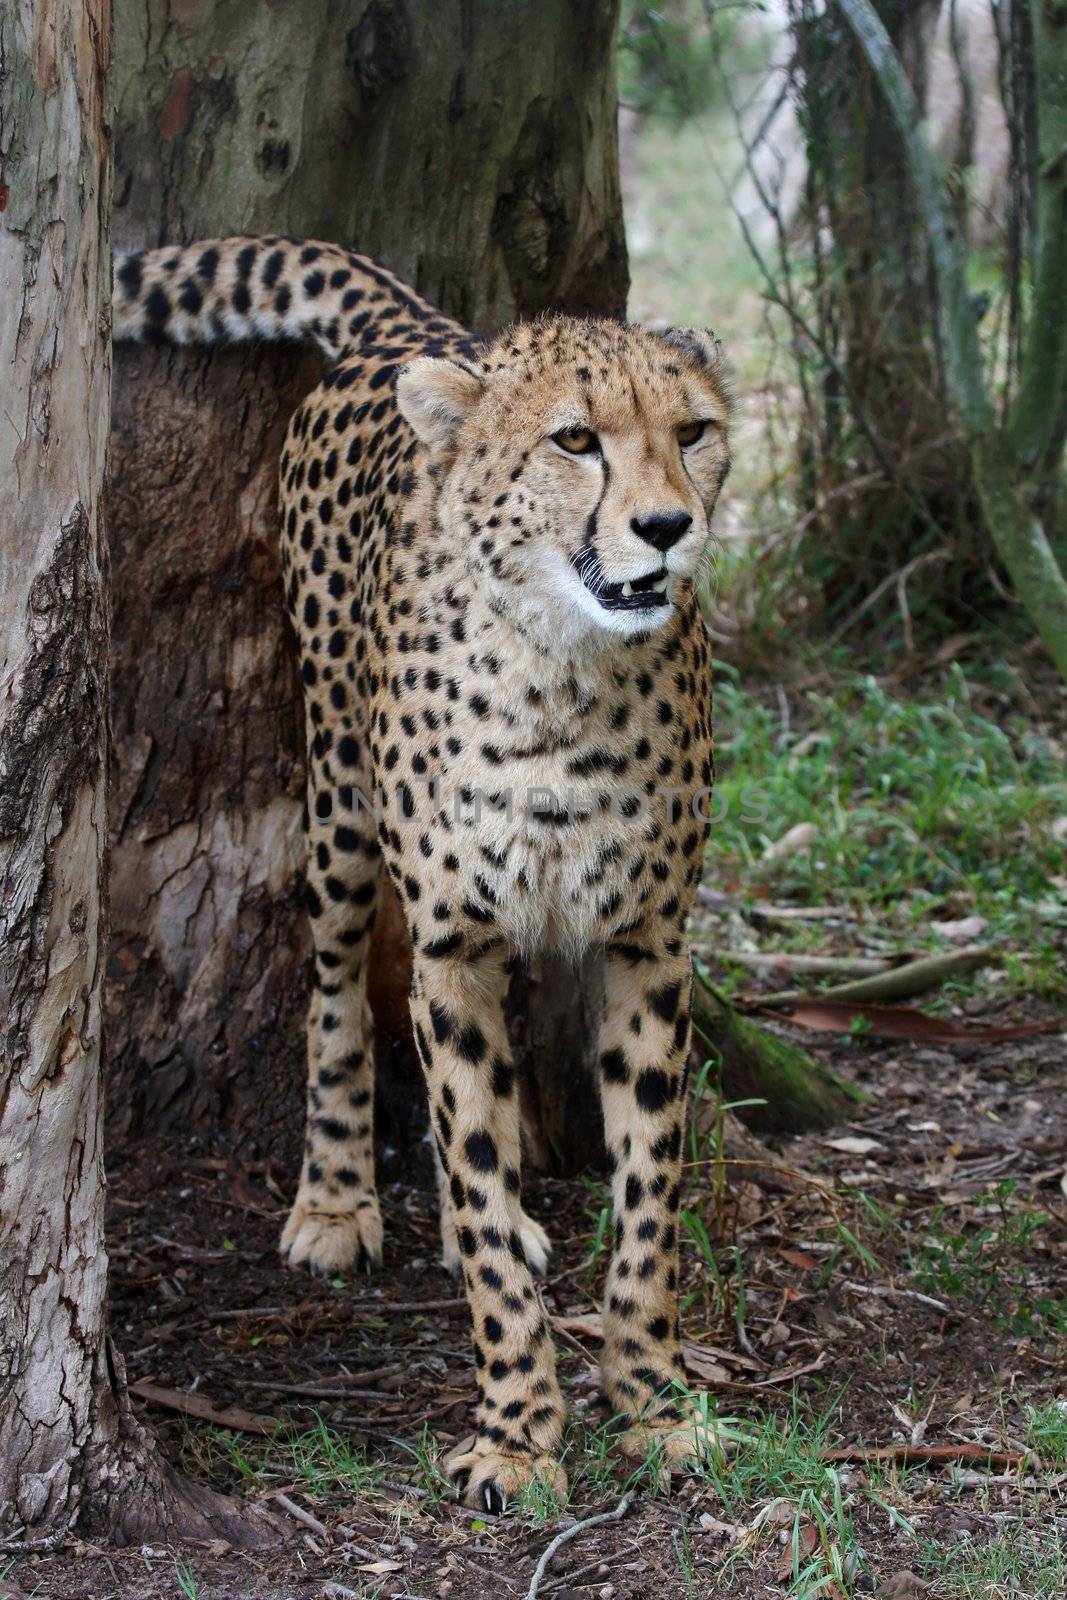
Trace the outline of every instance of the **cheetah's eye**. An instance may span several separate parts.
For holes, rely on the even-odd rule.
[[[568,453],[576,455],[595,453],[599,451],[599,439],[593,431],[584,427],[574,427],[561,430],[552,436],[552,441]]]
[[[702,420],[695,420],[684,424],[678,428],[677,433],[678,442],[682,448],[687,448],[695,444],[704,434],[708,424]]]

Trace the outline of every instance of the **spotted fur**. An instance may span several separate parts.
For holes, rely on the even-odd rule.
[[[154,340],[314,337],[332,360],[327,374],[293,417],[281,462],[282,549],[287,603],[299,641],[307,720],[308,897],[318,978],[308,1020],[309,1088],[306,1157],[281,1247],[287,1259],[325,1272],[379,1259],[382,1229],[374,1184],[372,1022],[366,996],[368,947],[383,864],[405,908],[414,955],[411,1009],[438,1155],[445,1257],[462,1271],[471,1310],[479,1389],[474,1439],[449,1462],[470,1504],[499,1509],[539,1472],[558,1483],[563,1410],[549,1331],[530,1269],[543,1265],[547,1240],[521,1209],[519,1102],[501,1005],[514,961],[546,949],[605,952],[606,1003],[599,1057],[606,1139],[614,1164],[614,1245],[604,1307],[603,1387],[627,1423],[622,1448],[640,1457],[654,1436],[679,1460],[694,1451],[690,1414],[674,1396],[682,1370],[677,1303],[678,1220],[692,978],[685,922],[700,873],[712,772],[711,659],[695,596],[711,513],[728,466],[726,387],[719,345],[699,329],[653,333],[610,321],[549,317],[476,340],[375,263],[334,246],[269,239],[233,239],[124,257],[116,268],[115,333]]]

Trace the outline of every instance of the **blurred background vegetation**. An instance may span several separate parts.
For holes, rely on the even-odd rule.
[[[976,478],[975,436],[954,385],[953,327],[916,182],[884,91],[840,6],[805,0],[627,0],[619,48],[622,156],[634,317],[710,324],[730,351],[738,382],[735,467],[716,521],[721,550],[706,610],[720,662],[718,714],[723,792],[733,802],[754,782],[772,797],[766,822],[747,822],[735,802],[712,838],[721,877],[750,896],[848,902],[880,920],[889,945],[943,947],[938,925],[978,916],[984,937],[1008,943],[1008,987],[1062,993],[1067,906],[1067,691],[1012,578]],[[876,0],[875,8],[910,84],[961,264],[967,338],[975,332],[992,436],[1006,435],[1026,382],[1027,340],[1054,345],[1060,330],[1036,325],[1043,181],[1063,177],[1039,157],[1040,45],[1028,0]],[[1060,493],[1067,399],[1059,366],[1047,381],[1042,452],[1011,481],[1064,570]],[[818,826],[814,842],[798,853],[773,854],[772,843],[805,820]],[[808,937],[798,922],[775,941],[786,949]]]

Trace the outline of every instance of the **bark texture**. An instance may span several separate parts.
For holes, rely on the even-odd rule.
[[[181,1485],[130,1412],[122,1363],[107,1340],[101,1075],[102,988],[107,937],[108,573],[101,507],[110,406],[108,208],[111,172],[102,93],[111,23],[108,0],[26,0],[0,13],[0,366],[6,380],[0,434],[0,1539],[15,1550],[57,1543],[72,1528],[125,1540],[181,1534],[258,1543],[273,1536],[269,1523],[205,1490]]]
[[[239,1137],[292,1166],[302,1130],[307,933],[300,909],[303,718],[278,583],[274,472],[288,414],[318,378],[317,358],[282,350],[149,351],[117,351],[112,513],[114,584],[114,931],[107,998],[113,1126],[129,1131],[173,1117],[202,1126],[222,1118]],[[613,42],[618,0],[296,0],[265,15],[255,0],[118,1],[115,61],[117,244],[154,244],[241,231],[325,237],[376,254],[447,310],[481,330],[546,307],[622,312],[627,278],[617,171]],[[564,1118],[593,991],[551,970],[515,995],[516,1017],[534,1016],[541,1082],[528,1103],[548,1107],[534,1131],[541,1158],[558,1165],[583,1158],[594,1121]],[[399,917],[383,912],[372,980],[385,1063],[379,1116],[386,1139],[404,1138],[420,1074],[407,1049],[405,953]]]
[[[0,16],[0,353],[5,399],[0,438],[0,1025],[0,1532],[8,1538],[61,1532],[78,1512],[88,1451],[100,1425],[106,1289],[99,1088],[106,845],[106,587],[100,505],[108,422],[107,277],[107,155],[101,101],[108,29],[107,0],[7,6]]]

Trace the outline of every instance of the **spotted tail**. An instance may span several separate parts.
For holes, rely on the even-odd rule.
[[[331,244],[284,239],[236,237],[177,247],[123,253],[116,257],[113,294],[113,332],[115,339],[200,344],[256,340],[314,341],[335,361],[372,338],[388,340],[417,328],[430,337],[460,330],[375,261]]]

